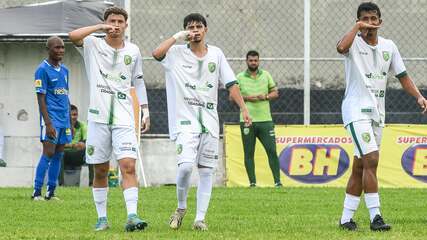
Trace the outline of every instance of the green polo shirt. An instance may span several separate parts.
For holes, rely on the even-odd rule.
[[[237,75],[237,80],[242,96],[266,95],[270,92],[275,88],[276,88],[276,84],[273,79],[269,72],[259,69],[255,78],[253,78],[248,70],[242,72]],[[259,122],[272,121],[270,110],[270,105],[268,99],[263,101],[251,102],[247,101],[245,102],[253,122]],[[242,115],[240,113],[240,121],[243,122]]]
[[[76,126],[74,126],[74,133],[71,144],[75,144],[79,142],[85,142],[87,137],[87,127],[85,123],[80,121],[77,121]],[[71,148],[67,148],[64,150],[71,150]]]

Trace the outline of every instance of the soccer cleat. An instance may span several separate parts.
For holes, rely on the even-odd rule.
[[[100,217],[100,219],[99,217],[95,226],[95,231],[103,231],[108,229],[109,228],[108,221],[106,217]]]
[[[283,186],[281,182],[276,182],[275,184],[275,188],[281,188]]]
[[[186,209],[181,209],[177,208],[173,214],[171,215],[169,224],[170,228],[174,229],[175,230],[179,229],[182,224],[182,221],[186,213]]]
[[[342,224],[341,223],[340,221],[339,224],[340,228],[345,229],[343,230],[354,231],[357,229],[357,225],[356,222],[353,221],[353,219],[349,219],[351,220]]]
[[[370,225],[370,229],[373,231],[389,231],[391,228],[391,226],[385,223],[381,215],[377,214],[374,218],[371,224]]]
[[[41,192],[36,190],[35,189],[31,197],[31,199],[34,201],[44,201],[45,199],[41,196]]]
[[[125,230],[129,232],[132,232],[136,230],[144,230],[148,225],[145,221],[141,219],[135,214],[129,214],[128,217],[127,222],[125,226]]]
[[[7,166],[6,162],[2,159],[0,157],[0,167],[6,167]]]
[[[195,221],[193,225],[193,230],[202,231],[206,231],[208,230],[208,226],[207,225],[204,221],[205,220],[197,220],[199,221]]]
[[[61,200],[57,197],[56,197],[53,191],[47,191],[44,198],[46,200]]]
[[[256,187],[256,183],[250,183],[250,186],[251,188]]]

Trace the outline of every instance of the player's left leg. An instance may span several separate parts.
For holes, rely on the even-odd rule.
[[[196,217],[193,225],[193,229],[203,231],[209,230],[205,220],[205,217],[208,209],[212,191],[213,184],[213,180],[214,168],[217,164],[218,159],[218,155],[219,139],[214,137],[209,133],[203,133],[200,140],[200,146],[198,150],[198,154],[197,158],[198,162],[199,182],[197,190],[197,208]]]
[[[274,129],[274,124],[271,120],[267,122],[260,122],[256,124],[258,124],[258,128],[257,135],[258,138],[262,144],[267,154],[270,168],[271,169],[275,185],[275,187],[281,187],[282,185],[281,181],[280,180],[280,166],[276,148],[276,141]]]
[[[113,149],[115,154],[119,160],[119,165],[122,176],[122,183],[123,193],[127,211],[127,221],[125,227],[126,231],[144,230],[148,225],[145,221],[139,218],[137,213],[138,195],[138,184],[136,175],[135,166],[137,155],[137,142],[134,128],[125,128],[121,127],[112,129],[112,139]]]
[[[63,158],[64,152],[64,144],[60,144],[56,145],[55,153],[51,158],[49,165],[48,171],[48,175],[47,190],[45,196],[45,200],[58,200],[60,199],[55,196],[55,191],[60,171],[61,167],[61,159]]]

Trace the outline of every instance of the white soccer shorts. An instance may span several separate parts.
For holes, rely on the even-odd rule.
[[[216,167],[218,160],[219,143],[219,139],[214,137],[209,133],[193,133],[181,132],[180,134],[179,132],[175,141],[176,144],[177,158],[178,165],[184,162],[196,163],[196,164],[207,167]]]
[[[363,157],[362,156],[375,151],[378,151],[381,143],[383,127],[379,126],[379,124],[372,120],[361,120],[352,122],[346,126],[347,131],[349,132],[352,138],[354,146],[354,155],[359,158]]]
[[[86,162],[89,164],[99,164],[108,162],[111,158],[112,151],[118,160],[125,158],[137,159],[137,141],[134,128],[121,126],[113,126],[97,122],[89,121],[87,129],[86,152]]]

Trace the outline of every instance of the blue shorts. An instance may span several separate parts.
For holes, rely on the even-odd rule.
[[[72,139],[71,129],[69,128],[55,128],[56,132],[56,137],[54,138],[52,138],[46,135],[46,126],[41,126],[41,130],[40,141],[42,142],[47,141],[53,144],[58,145],[66,144],[71,143]]]

